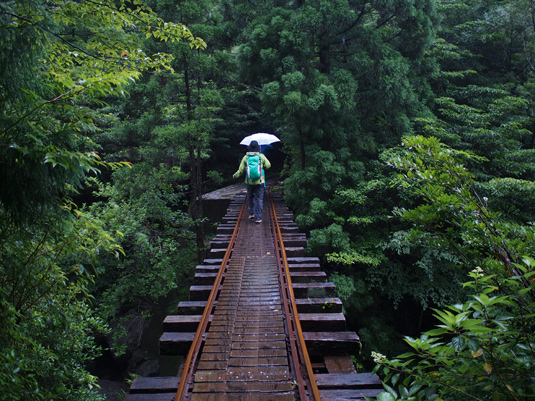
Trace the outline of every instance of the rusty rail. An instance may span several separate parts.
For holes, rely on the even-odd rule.
[[[284,245],[275,207],[272,197],[271,190],[269,194],[270,200],[270,219],[275,239],[275,247],[278,254],[278,258],[282,289],[282,294],[287,317],[288,331],[290,342],[292,360],[296,371],[299,393],[302,400],[309,400],[320,401],[321,399],[306,346],[299,318],[293,290],[291,278]]]
[[[269,192],[269,214],[276,256],[278,262],[279,278],[283,303],[287,337],[290,349],[289,362],[292,370],[300,401],[317,401],[321,400],[314,376],[298,316],[287,259],[274,201],[270,190]],[[227,248],[198,327],[184,365],[180,382],[174,400],[179,401],[189,400],[189,394],[193,384],[196,363],[201,354],[201,349],[206,336],[206,332],[218,293],[222,285],[222,281],[238,234],[239,225],[243,217],[247,202],[246,198],[240,211],[230,242]]]
[[[246,206],[245,201],[241,208],[237,223],[233,231],[231,239],[224,256],[216,278],[198,327],[191,347],[187,357],[178,390],[176,394],[175,401],[185,400],[187,398],[188,386],[191,385],[195,363],[199,354],[205,332],[209,322],[209,317],[212,312],[218,291],[220,287],[224,271],[225,270],[237,236],[239,224]]]
[[[320,258],[305,256],[306,238],[293,221],[293,213],[285,207],[282,196],[275,190],[266,193],[265,224],[256,224],[245,217],[245,204],[241,195],[232,201],[217,230],[218,234],[210,244],[210,257],[196,268],[195,280],[190,288],[190,300],[179,302],[177,313],[168,315],[163,322],[164,329],[159,341],[161,356],[184,356],[178,375],[158,377],[141,377],[134,380],[124,401],[205,401],[239,399],[245,401],[319,401],[321,397],[326,400],[374,398],[383,391],[382,383],[374,374],[357,372],[351,357],[359,352],[360,340],[355,332],[346,330],[341,300],[336,297],[334,283],[326,281],[328,275],[320,270]],[[314,360],[314,370],[310,363],[309,354]]]

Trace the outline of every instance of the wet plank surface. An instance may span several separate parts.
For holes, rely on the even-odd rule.
[[[240,224],[240,230],[215,307],[202,352],[194,377],[191,399],[199,401],[220,400],[235,400],[252,401],[275,400],[286,401],[295,400],[295,390],[290,370],[286,342],[286,335],[283,317],[278,268],[271,230],[267,220],[262,224],[256,224],[245,219]]]
[[[218,294],[214,309],[210,310],[207,332],[202,335],[202,346],[196,362],[192,380],[188,385],[188,400],[288,401],[297,399],[296,377],[290,368],[288,350],[290,342],[282,313],[278,267],[269,220],[264,210],[264,224],[257,225],[245,217],[240,223],[240,232],[226,270],[222,271],[223,283],[216,287]],[[374,397],[383,390],[378,377],[367,373],[357,373],[349,355],[358,353],[359,338],[355,332],[346,331],[341,302],[334,294],[334,283],[328,283],[317,257],[303,256],[303,235],[299,234],[290,213],[279,197],[281,231],[285,239],[295,241],[288,243],[291,254],[287,260],[296,296],[296,304],[309,355],[315,356],[316,382],[322,401],[364,400],[364,397]],[[190,301],[179,302],[176,315],[168,315],[164,322],[164,332],[160,339],[160,351],[162,355],[187,355],[224,256],[224,241],[229,242],[243,199],[232,202],[224,223],[218,227],[218,234],[211,244],[210,258],[196,268],[195,282],[190,289]],[[183,367],[180,367],[177,377],[149,378],[136,378],[125,401],[174,401]],[[307,389],[306,400],[311,395]]]

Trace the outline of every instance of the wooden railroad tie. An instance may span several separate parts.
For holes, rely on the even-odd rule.
[[[347,331],[345,318],[342,312],[342,302],[336,295],[334,283],[328,281],[326,273],[321,270],[319,257],[305,256],[306,236],[299,232],[293,220],[293,213],[287,209],[280,195],[274,195],[278,220],[287,257],[299,319],[307,349],[315,370],[314,376],[322,401],[364,400],[364,397],[374,397],[382,391],[382,384],[374,374],[357,372],[350,355],[359,353],[360,339],[354,331]],[[164,331],[160,339],[160,354],[184,356],[188,353],[230,240],[245,197],[240,194],[232,200],[226,215],[217,229],[217,234],[210,244],[210,256],[196,267],[194,283],[190,288],[190,300],[178,303],[176,314],[168,315],[163,322]],[[199,376],[193,400],[218,400],[218,391],[236,391],[236,399],[251,401],[261,401],[265,399],[295,400],[290,383],[262,384],[258,381],[230,382],[225,389],[218,389],[208,376],[206,386]],[[176,376],[135,378],[124,401],[174,401],[179,386],[182,366]],[[221,325],[221,340],[215,339],[205,344],[207,355],[200,363],[205,366],[224,367],[217,359],[218,352],[228,346],[225,341],[226,325],[224,318],[210,315],[208,325]],[[247,363],[249,357],[266,358],[266,363],[274,363],[272,375],[276,374],[277,358],[286,358],[277,351],[277,346],[267,347],[263,355],[260,351],[248,351],[245,342],[232,353],[236,358],[245,357],[240,363]],[[268,341],[269,331],[273,331],[273,341],[278,341],[278,323],[262,322],[253,323],[255,319],[252,315],[231,329],[254,333],[248,327],[258,327],[254,330],[263,330],[262,341]],[[264,398],[259,391],[262,386],[278,395],[274,398]],[[232,297],[222,297],[217,303],[232,304]],[[237,368],[224,374],[237,373]],[[222,289],[228,278],[224,275]],[[270,293],[270,289],[266,287],[265,292]],[[220,374],[225,370],[215,370]],[[207,369],[203,375],[209,375]]]

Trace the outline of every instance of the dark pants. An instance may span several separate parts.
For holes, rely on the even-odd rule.
[[[248,185],[247,191],[248,195],[248,206],[249,214],[254,214],[254,220],[257,221],[262,219],[263,207],[264,187],[264,183],[259,185]]]

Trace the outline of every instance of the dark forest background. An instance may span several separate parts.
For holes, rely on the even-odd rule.
[[[360,371],[376,369],[386,384],[384,399],[531,399],[535,392],[534,307],[535,135],[535,4],[530,0],[248,0],[178,0],[118,1],[1,0],[0,5],[0,383],[5,400],[101,400],[95,386],[98,379],[91,366],[104,352],[116,359],[132,354],[141,345],[129,343],[127,334],[132,324],[145,325],[157,312],[185,297],[196,265],[212,235],[205,222],[201,194],[228,185],[244,151],[240,139],[257,131],[279,135],[282,144],[271,152],[284,196],[309,240],[308,253],[319,256],[343,303],[349,326],[360,334],[364,349],[354,358]],[[133,367],[126,362],[121,378],[127,378]]]

